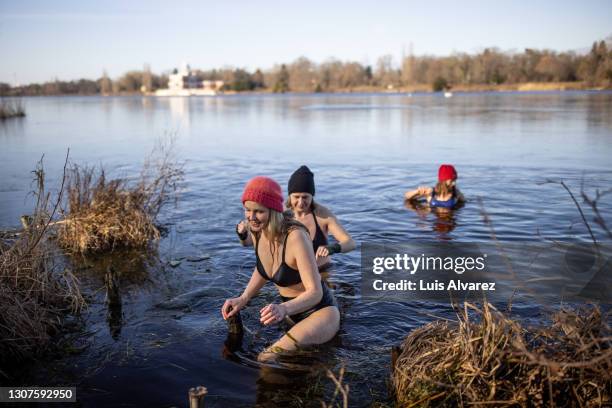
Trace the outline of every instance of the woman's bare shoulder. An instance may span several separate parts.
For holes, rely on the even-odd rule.
[[[326,218],[335,217],[331,210],[324,206],[324,205],[317,203],[314,211],[315,215],[319,218],[326,219]]]

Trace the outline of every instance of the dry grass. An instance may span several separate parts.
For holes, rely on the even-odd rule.
[[[46,192],[42,160],[34,172],[37,185],[34,195],[36,200],[35,209],[32,216],[22,216],[23,232],[0,235],[0,362],[2,366],[43,354],[50,348],[52,336],[58,332],[67,313],[78,313],[85,303],[76,278],[69,269],[63,267],[64,257],[53,240],[56,236],[61,246],[77,253],[111,250],[117,246],[128,247],[144,247],[161,235],[154,223],[161,207],[176,196],[177,183],[182,179],[183,172],[173,159],[170,142],[166,144],[160,143],[146,163],[138,180],[132,184],[123,179],[107,180],[103,170],[97,172],[92,168],[73,166],[69,170],[67,157],[61,186],[54,204],[50,199],[51,195]],[[60,209],[62,202],[67,202],[67,212]],[[0,368],[0,376],[7,374]]]
[[[44,190],[44,173],[40,162],[38,167],[34,172],[38,188],[35,194],[37,201],[29,228],[10,240],[0,240],[0,364],[4,365],[13,362],[40,355],[50,347],[52,337],[58,330],[66,313],[71,312],[76,313],[83,307],[84,301],[79,289],[78,282],[74,275],[67,269],[59,271],[49,241],[49,227],[52,216],[57,208],[58,203],[52,208],[48,195]]]
[[[340,368],[337,377],[329,368],[326,372],[327,377],[334,383],[335,389],[330,402],[328,403],[321,401],[322,408],[331,408],[337,406],[345,408],[348,408],[349,404],[349,393],[350,389],[348,384],[343,383],[345,371],[345,367],[344,365]],[[336,400],[341,395],[342,404],[337,403]]]
[[[25,117],[25,110],[20,100],[0,100],[0,120],[2,120],[14,117]]]
[[[128,248],[143,248],[160,237],[160,232],[155,222],[160,209],[172,199],[176,199],[177,187],[183,177],[183,169],[173,158],[171,142],[158,146],[146,161],[139,179],[135,183],[121,178],[108,180],[104,170],[91,167],[73,165],[68,172],[67,197],[67,207],[62,221],[58,222],[58,240],[61,246],[74,254],[85,254],[112,250],[117,247]]]
[[[482,308],[466,303],[463,310],[458,313],[458,323],[437,321],[415,330],[404,340],[399,357],[395,363],[392,381],[397,401],[402,406],[465,406],[470,405],[495,406],[606,406],[612,402],[612,339],[609,327],[597,307],[578,312],[566,310],[555,313],[553,327],[528,331],[486,302]],[[477,314],[477,319],[473,321],[469,314]]]

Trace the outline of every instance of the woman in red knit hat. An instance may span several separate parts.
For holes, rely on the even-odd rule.
[[[228,319],[246,306],[249,300],[255,296],[267,281],[272,281],[278,289],[283,302],[268,304],[260,310],[260,320],[263,325],[270,325],[285,321],[293,325],[289,331],[270,347],[260,354],[260,360],[272,359],[275,353],[295,350],[302,346],[321,344],[331,340],[339,329],[340,315],[335,299],[327,287],[322,284],[308,232],[302,224],[283,214],[283,199],[280,185],[270,178],[260,176],[254,178],[247,183],[242,196],[242,200],[249,229],[255,247],[256,265],[250,280],[242,294],[238,297],[226,300],[221,311],[224,319]]]
[[[405,193],[405,200],[412,200],[425,198],[430,207],[443,208],[451,209],[466,201],[463,195],[456,186],[457,173],[453,165],[443,164],[439,167],[438,176],[438,182],[435,187],[421,186],[414,190],[409,191]]]

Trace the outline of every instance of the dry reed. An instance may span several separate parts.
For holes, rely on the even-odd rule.
[[[58,222],[58,241],[62,247],[75,254],[85,254],[112,250],[119,247],[126,248],[143,248],[160,237],[160,232],[155,222],[160,209],[172,199],[176,199],[177,187],[183,177],[182,167],[173,158],[171,142],[165,144],[161,143],[146,161],[139,179],[135,182],[120,178],[108,180],[104,170],[91,167],[73,165],[68,172],[67,199],[67,208],[64,214],[64,219]]]
[[[392,383],[397,401],[401,406],[463,406],[470,405],[493,406],[608,406],[612,401],[612,339],[609,326],[597,307],[580,311],[562,310],[554,315],[552,327],[527,330],[486,302],[481,308],[466,302],[463,310],[458,312],[458,322],[436,321],[415,330],[406,337],[394,366]],[[475,314],[479,317],[474,321],[469,314]]]
[[[36,206],[28,228],[19,234],[15,234],[9,239],[0,240],[0,362],[3,366],[42,354],[50,347],[52,336],[58,332],[65,314],[69,312],[76,313],[83,307],[84,303],[77,280],[69,269],[59,268],[49,242],[49,227],[51,218],[58,208],[59,202],[52,206],[50,202],[50,195],[44,191],[44,174],[41,161],[34,172],[38,190],[34,192],[36,200]]]

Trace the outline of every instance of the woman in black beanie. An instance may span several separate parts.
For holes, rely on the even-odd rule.
[[[314,201],[315,190],[314,175],[307,166],[303,165],[291,175],[288,185],[288,197],[285,206],[292,211],[295,219],[305,225],[308,230],[313,243],[313,248],[316,258],[316,262],[320,269],[328,264],[330,260],[330,256],[336,253],[342,253],[352,251],[356,246],[352,238],[340,224],[335,216],[329,209]],[[330,234],[336,239],[338,243],[328,244],[328,238]]]

